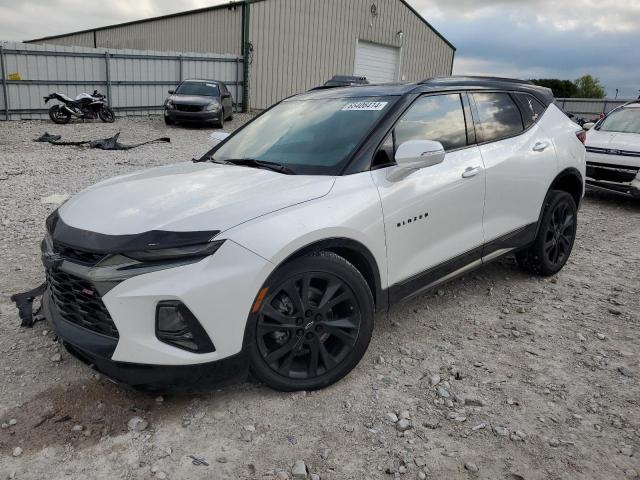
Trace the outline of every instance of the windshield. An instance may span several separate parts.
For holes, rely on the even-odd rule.
[[[612,113],[604,119],[598,127],[597,130],[611,132],[634,133],[640,133],[640,108],[625,108]]]
[[[283,102],[258,117],[217,149],[212,156],[214,161],[249,159],[285,165],[297,174],[317,174],[334,175],[338,173],[350,154],[372,128],[397,97],[375,97],[373,98],[356,98],[293,100]]]
[[[219,90],[217,85],[213,83],[191,82],[186,82],[179,85],[176,90],[174,94],[183,95],[210,96],[215,97],[219,96]]]

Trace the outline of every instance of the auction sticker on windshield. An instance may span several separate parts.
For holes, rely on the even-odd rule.
[[[346,105],[342,108],[342,111],[377,111],[381,110],[386,106],[388,102],[356,102],[354,103],[350,103]]]

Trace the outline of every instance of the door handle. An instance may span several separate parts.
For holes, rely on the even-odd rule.
[[[467,167],[463,173],[462,174],[462,178],[469,178],[473,177],[477,175],[481,172],[481,167]]]
[[[535,143],[532,149],[537,152],[541,152],[543,151],[551,145],[548,142],[544,141],[541,142],[539,142]]]

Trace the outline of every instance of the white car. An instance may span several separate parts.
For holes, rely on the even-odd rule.
[[[587,184],[592,187],[624,194],[631,197],[640,198],[640,101],[634,101],[617,108],[595,124],[589,122],[583,126],[588,130],[586,138]]]
[[[359,362],[371,340],[375,314],[384,314],[393,305],[510,252],[516,252],[522,265],[535,274],[553,275],[561,269],[571,253],[577,227],[577,209],[584,192],[584,148],[576,133],[579,128],[554,105],[551,91],[517,80],[453,77],[406,84],[317,89],[282,101],[227,137],[197,161],[161,167],[104,181],[74,196],[48,218],[42,256],[49,284],[44,300],[46,316],[70,352],[116,381],[149,389],[203,388],[244,377],[249,371],[273,388],[284,390],[317,389],[339,380]]]

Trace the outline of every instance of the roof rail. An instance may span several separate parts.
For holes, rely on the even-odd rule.
[[[526,80],[517,79],[504,77],[482,76],[476,76],[463,75],[459,76],[453,76],[431,77],[418,82],[418,84],[426,84],[431,82],[440,81],[445,81],[449,80],[454,81],[462,81],[466,80],[481,81],[486,81],[501,82],[523,84],[531,84],[531,82]]]

